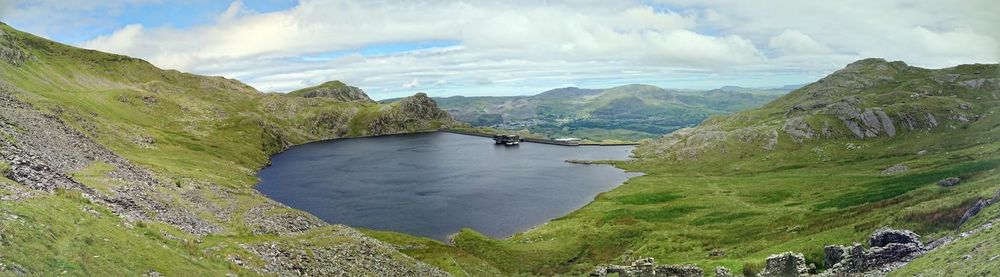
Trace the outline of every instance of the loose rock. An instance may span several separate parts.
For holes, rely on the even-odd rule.
[[[948,187],[957,185],[961,183],[961,179],[957,177],[948,177],[937,182],[937,185]]]
[[[589,276],[596,277],[606,277],[610,273],[616,273],[621,277],[700,277],[704,276],[704,271],[699,267],[692,265],[657,265],[652,257],[637,259],[629,266],[607,265],[597,267]]]
[[[758,277],[784,277],[803,276],[808,275],[808,268],[806,265],[804,256],[800,253],[785,252],[777,255],[773,255],[767,258],[764,270],[758,274]]]
[[[921,242],[919,235],[907,230],[897,230],[884,228],[875,232],[869,239],[870,249],[865,249],[859,243],[851,246],[827,246],[823,249],[826,255],[824,260],[829,270],[820,275],[826,276],[877,275],[883,275],[887,272],[901,266],[915,258],[923,255],[926,251]]]
[[[892,166],[881,171],[881,175],[887,176],[890,175],[894,175],[902,173],[908,171],[908,167],[905,164],[901,163]]]

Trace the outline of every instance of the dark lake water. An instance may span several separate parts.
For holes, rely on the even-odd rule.
[[[307,211],[331,223],[372,229],[396,231],[446,241],[449,235],[467,226],[489,236],[502,238],[562,216],[590,202],[598,193],[610,190],[634,175],[606,165],[585,165],[565,163],[567,159],[590,160],[613,159],[627,159],[632,147],[622,146],[596,146],[572,147],[527,143],[515,147],[495,146],[492,139],[438,132],[432,133],[325,141],[297,146],[273,157],[271,166],[263,169],[258,175],[262,180],[257,189],[273,199],[295,208]]]

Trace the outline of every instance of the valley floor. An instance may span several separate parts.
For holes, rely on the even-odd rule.
[[[534,229],[503,240],[492,239],[467,229],[453,237],[454,246],[383,232],[365,231],[373,236],[396,244],[423,245],[403,252],[457,274],[498,270],[507,274],[586,274],[596,265],[606,263],[625,263],[639,257],[653,257],[662,264],[694,264],[708,270],[721,266],[747,273],[759,271],[768,255],[789,251],[804,253],[808,262],[823,268],[823,245],[863,243],[873,231],[884,226],[913,230],[922,235],[926,242],[981,225],[978,221],[959,226],[959,220],[977,199],[989,198],[1000,189],[998,143],[979,145],[960,137],[943,138],[948,134],[927,133],[918,136],[940,137],[908,143],[896,140],[856,141],[848,140],[796,151],[778,152],[752,160],[723,163],[633,161],[616,163],[623,169],[648,173],[599,196],[586,207]],[[953,187],[936,186],[937,180],[960,175],[963,184]],[[897,175],[886,175],[881,171],[900,163],[908,165],[908,171]],[[981,218],[997,217],[995,205],[983,212]],[[925,144],[919,141],[949,141],[943,144]],[[912,266],[918,268],[927,261],[919,261]],[[923,149],[930,153],[918,155]]]

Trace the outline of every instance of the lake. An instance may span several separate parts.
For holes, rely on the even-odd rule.
[[[628,173],[608,165],[587,165],[566,163],[565,160],[623,160],[629,158],[630,146],[590,146],[572,147],[530,143],[513,146],[494,145],[492,139],[441,132],[429,133],[322,141],[293,147],[272,157],[272,165],[261,170],[258,175],[261,181],[257,188],[262,193],[289,206],[309,212],[330,223],[380,230],[389,230],[446,241],[449,236],[466,227],[496,238],[503,238],[569,213],[592,201],[597,194],[612,189],[638,173]]]

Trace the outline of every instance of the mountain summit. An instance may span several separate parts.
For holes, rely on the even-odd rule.
[[[346,102],[359,102],[374,103],[374,101],[358,87],[350,86],[338,80],[334,81],[330,81],[316,86],[296,90],[288,93],[288,95],[309,98],[321,97],[333,99]]]

